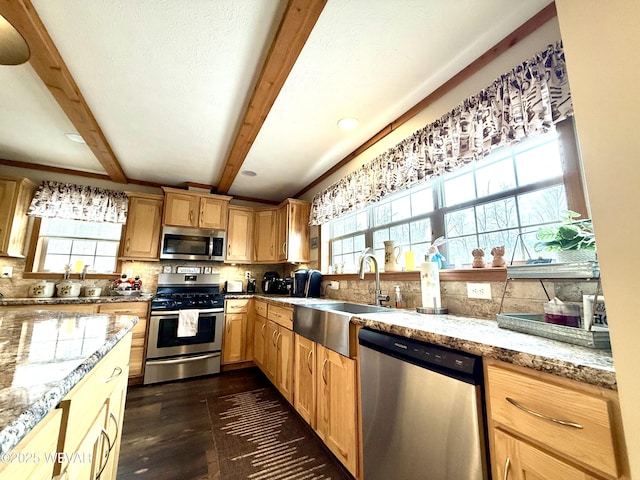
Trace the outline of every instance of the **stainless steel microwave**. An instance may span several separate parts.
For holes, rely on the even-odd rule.
[[[221,230],[210,230],[179,227],[163,226],[160,259],[196,260],[205,261],[225,261],[226,239],[226,232]]]

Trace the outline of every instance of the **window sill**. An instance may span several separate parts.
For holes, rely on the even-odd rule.
[[[440,270],[440,281],[473,281],[504,282],[506,279],[506,268],[502,267],[490,268],[450,269]],[[420,271],[410,271],[408,272],[380,272],[381,281],[420,281]],[[358,274],[323,274],[323,280],[355,280],[359,279]],[[367,272],[365,278],[373,277],[373,273]]]
[[[35,279],[56,280],[60,280],[64,279],[64,274],[62,273],[29,272],[26,272],[22,274],[24,279]],[[114,280],[120,277],[120,274],[86,274],[85,280]],[[69,279],[80,280],[80,274],[77,273],[69,275]]]

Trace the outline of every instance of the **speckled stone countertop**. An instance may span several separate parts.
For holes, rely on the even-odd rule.
[[[120,295],[93,297],[77,297],[73,298],[65,297],[39,298],[0,298],[0,306],[33,305],[41,306],[64,304],[85,304],[106,303],[129,302],[150,301],[153,296],[149,294],[142,294],[138,295]]]
[[[414,311],[389,309],[388,313],[359,314],[350,318],[352,323],[373,329],[452,348],[485,357],[492,358],[590,384],[614,390],[617,388],[612,352],[605,349],[593,349],[500,328],[495,321],[491,320],[448,315],[430,315],[420,314]],[[283,306],[318,303],[334,303],[339,301],[314,298],[279,297],[256,295],[256,297]]]
[[[127,315],[90,314],[37,310],[0,312],[0,360],[2,364],[0,375],[0,455],[7,453],[41,420],[60,402],[63,398],[127,333],[138,321],[138,317]]]

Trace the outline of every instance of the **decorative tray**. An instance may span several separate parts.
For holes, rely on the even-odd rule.
[[[570,327],[548,323],[544,321],[544,314],[496,314],[497,324],[501,328],[517,331],[577,345],[592,348],[611,349],[609,330],[603,327],[594,326],[592,331],[585,330],[580,328]]]
[[[599,278],[600,274],[599,266],[597,261],[584,261],[586,262],[533,264],[523,265],[510,265],[506,267],[507,271],[507,277],[512,279],[525,278]]]

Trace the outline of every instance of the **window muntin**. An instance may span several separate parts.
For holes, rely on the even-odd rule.
[[[72,272],[76,265],[88,266],[88,271],[92,273],[115,273],[117,266],[117,258],[122,225],[120,224],[91,222],[43,218],[40,225],[35,266],[37,272],[46,272],[63,273],[66,265],[71,265]]]
[[[423,261],[433,238],[443,235],[449,240],[440,249],[447,258],[446,265],[459,267],[468,266],[472,261],[471,250],[482,246],[489,261],[492,246],[505,245],[505,258],[510,260],[515,246],[514,260],[528,259],[527,250],[532,255],[536,235],[521,235],[522,242],[516,242],[519,234],[536,230],[539,226],[556,222],[567,205],[557,133],[553,131],[509,148],[503,148],[482,160],[430,181],[396,193],[369,207],[331,222],[331,265],[346,273],[355,272],[360,251],[354,246],[346,255],[338,249],[337,239],[344,241],[347,236],[358,237],[358,246],[372,245],[381,266],[384,260],[384,240],[397,240],[403,252],[414,250],[416,265]],[[357,224],[355,232],[348,232],[340,224],[349,216],[361,219]],[[400,255],[399,264],[404,267],[404,255]]]

